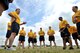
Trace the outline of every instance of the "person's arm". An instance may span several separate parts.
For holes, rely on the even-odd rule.
[[[74,16],[76,17],[72,17],[72,22],[75,24],[77,20],[78,16]]]
[[[19,34],[21,34],[21,31],[19,31]]]
[[[8,22],[8,27],[12,27],[11,26]]]
[[[23,25],[27,23],[28,22],[24,22],[19,25]]]
[[[53,29],[53,34],[55,34],[55,31]]]
[[[8,14],[10,17],[16,18],[13,14],[13,12],[12,12]]]
[[[26,31],[25,34],[26,36]]]
[[[49,32],[47,32],[47,35],[49,35]]]
[[[45,31],[44,34],[45,36]]]
[[[28,32],[28,36],[29,38],[29,34]]]

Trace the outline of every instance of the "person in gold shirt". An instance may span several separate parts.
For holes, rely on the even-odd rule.
[[[65,19],[64,21],[62,17],[59,17],[60,22],[59,25],[59,31],[61,35],[63,42],[63,49],[66,49],[66,43],[67,39],[70,45],[70,48],[68,49],[73,49],[72,42],[71,38],[70,33],[68,30],[67,25],[68,23]]]
[[[67,26],[69,31],[72,36],[74,40],[76,45],[77,45],[77,48],[79,48],[78,42],[77,39],[79,39],[77,31],[77,28],[75,26],[71,26],[68,24]]]
[[[6,49],[9,38],[11,35],[11,22],[8,22],[8,27],[6,35],[5,45],[4,49]]]
[[[34,39],[33,41],[34,34],[31,28],[30,31],[28,34],[28,46],[29,44],[28,49],[30,47],[30,43],[32,43],[32,47],[34,48]]]
[[[51,26],[49,26],[49,29],[47,33],[49,36],[50,46],[52,46],[52,40],[55,46],[56,46],[54,34],[55,34],[55,31],[51,29]]]
[[[34,32],[33,41],[34,41],[34,45],[37,46],[37,40],[36,36],[37,38],[36,32]]]
[[[41,48],[41,46],[42,40],[45,47],[45,38],[44,37],[45,33],[42,29],[41,27],[39,33],[38,31],[39,36],[40,46]]]
[[[17,36],[20,28],[20,25],[26,24],[26,22],[20,23],[21,22],[20,19],[20,15],[19,17],[20,11],[20,9],[18,7],[15,11],[11,12],[8,14],[11,18],[11,24],[12,22],[11,29],[11,35],[9,39],[9,43],[8,50],[16,50],[16,49],[11,47],[16,36],[16,34]]]
[[[20,48],[20,46],[22,42],[22,47],[24,50],[24,45],[26,32],[24,29],[24,28],[23,26],[21,31],[20,29],[19,35],[20,33],[19,37],[19,41],[18,45]]]
[[[73,5],[72,10],[74,13],[74,15],[72,17],[72,21],[75,25],[76,23],[77,29],[77,31],[80,38],[80,10],[78,10],[78,6],[74,6]]]

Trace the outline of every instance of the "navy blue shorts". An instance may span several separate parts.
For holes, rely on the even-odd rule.
[[[55,41],[55,37],[52,35],[53,36],[49,36],[49,41]]]
[[[45,41],[45,40],[44,36],[40,36],[39,39],[39,41]]]
[[[78,39],[78,33],[77,32],[75,33],[72,34],[73,39]]]
[[[15,32],[17,36],[20,28],[20,25],[14,21],[15,22],[12,22],[11,28],[11,32]]]
[[[25,36],[21,36],[20,34],[19,39],[19,41],[23,42],[24,40],[25,42]]]
[[[61,37],[69,37],[70,36],[70,34],[67,28],[65,28],[66,29],[62,28],[61,30],[63,30],[61,33]],[[64,30],[63,29],[64,29]]]
[[[31,43],[29,42],[33,43],[34,43],[34,42],[33,38],[29,37],[28,39],[28,43]]]
[[[11,35],[11,30],[7,30],[6,37],[7,38],[9,38]]]

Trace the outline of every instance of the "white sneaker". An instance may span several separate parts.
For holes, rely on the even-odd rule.
[[[12,47],[11,48],[7,48],[7,50],[11,50],[15,51],[16,49]]]

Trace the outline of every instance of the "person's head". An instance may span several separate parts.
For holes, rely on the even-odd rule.
[[[40,28],[40,31],[42,31],[42,28]]]
[[[59,20],[62,21],[64,19],[61,17],[59,17]]]
[[[49,26],[49,30],[51,30],[51,26]]]
[[[32,32],[32,29],[30,29],[30,32]]]
[[[22,30],[24,30],[24,27],[22,27]]]
[[[15,10],[17,14],[20,14],[20,9],[18,8]]]
[[[78,10],[78,6],[73,6],[72,9],[73,12],[77,12]]]
[[[36,34],[36,32],[33,33]]]

